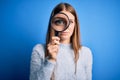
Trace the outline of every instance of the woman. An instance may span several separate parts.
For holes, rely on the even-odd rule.
[[[66,3],[60,3],[54,8],[51,15],[50,20],[48,27],[47,37],[46,39],[46,43],[45,45],[37,44],[33,49],[31,60],[30,75],[30,80],[92,80],[92,56],[91,51],[90,49],[86,47],[81,45],[80,42],[80,32],[78,18],[76,13],[74,9],[70,4]],[[70,23],[69,27],[65,30],[61,32],[58,33],[58,36],[54,36],[55,34],[55,30],[52,28],[51,23],[51,18],[56,14],[61,12],[64,13],[69,17]]]

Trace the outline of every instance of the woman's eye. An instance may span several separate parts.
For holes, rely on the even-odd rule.
[[[57,25],[64,25],[64,21],[62,20],[56,20],[55,23]]]

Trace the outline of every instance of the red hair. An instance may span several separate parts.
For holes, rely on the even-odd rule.
[[[57,5],[53,10],[50,17],[48,28],[46,40],[46,48],[45,52],[46,50],[45,55],[46,57],[49,56],[48,50],[47,49],[47,45],[51,40],[52,36],[56,35],[55,34],[55,32],[51,27],[51,22],[50,24],[51,20],[52,16],[53,16],[58,13],[64,10],[65,10],[71,13],[75,18],[75,25],[73,33],[70,40],[72,45],[72,47],[74,51],[75,58],[73,59],[75,59],[75,63],[77,63],[77,61],[79,58],[79,51],[81,47],[80,40],[80,28],[78,18],[75,10],[70,4],[66,3],[61,3]]]

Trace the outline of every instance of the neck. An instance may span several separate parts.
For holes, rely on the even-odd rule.
[[[70,40],[60,40],[60,43],[65,44],[70,44]]]

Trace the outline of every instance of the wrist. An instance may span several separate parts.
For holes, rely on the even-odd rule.
[[[55,58],[51,56],[50,57],[49,55],[48,60],[55,62],[56,62],[56,58]]]

